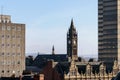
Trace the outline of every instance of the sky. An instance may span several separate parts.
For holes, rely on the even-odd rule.
[[[1,13],[5,14],[6,15],[11,15],[12,22],[17,23],[22,23],[26,24],[26,55],[37,55],[39,51],[39,54],[51,54],[52,51],[51,50],[53,45],[54,45],[56,54],[65,54],[67,53],[66,48],[66,34],[70,25],[71,20],[73,17],[75,27],[76,27],[78,34],[78,55],[82,57],[97,57],[98,53],[98,34],[97,13],[97,0],[0,0],[0,6],[3,7],[3,11],[1,8]]]

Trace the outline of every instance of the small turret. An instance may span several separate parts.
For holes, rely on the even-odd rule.
[[[113,75],[115,75],[119,72],[119,68],[118,61],[116,60],[114,61],[113,70]]]
[[[53,44],[52,51],[52,55],[55,55],[55,51],[54,46]]]

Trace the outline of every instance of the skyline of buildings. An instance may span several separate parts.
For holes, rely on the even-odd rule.
[[[42,53],[46,53],[46,54],[51,52],[51,46],[54,45],[56,52],[56,54],[66,54],[66,35],[64,35],[68,29],[71,19],[72,18],[73,18],[78,32],[78,55],[83,57],[90,56],[92,53],[96,58],[97,54],[97,0],[93,0],[89,2],[90,1],[88,0],[80,0],[72,1],[74,0],[66,1],[62,0],[58,1],[51,0],[51,1],[46,0],[44,1],[39,0],[33,1],[29,1],[29,4],[27,4],[28,2],[28,0],[24,1],[24,0],[19,1],[15,1],[1,0],[0,3],[0,5],[4,7],[3,10],[3,14],[7,14],[12,16],[12,21],[15,22],[21,22],[26,24],[26,52],[29,56],[30,53],[34,53],[32,55],[39,52]],[[42,36],[38,36],[39,33]],[[88,2],[90,3],[86,5],[87,2]],[[90,45],[91,47],[87,46]],[[50,36],[53,35],[55,36]],[[32,41],[31,39],[32,37]],[[87,48],[87,52],[86,50]]]
[[[119,70],[119,67],[117,59],[116,61],[115,59],[113,65],[107,66],[103,61],[99,61],[92,59],[92,58],[88,60],[88,61],[83,58],[79,57],[78,56],[77,52],[78,48],[77,45],[78,45],[77,41],[78,41],[76,29],[74,26],[73,20],[71,20],[70,28],[69,28],[66,36],[67,44],[67,54],[55,54],[55,50],[54,45],[51,52],[51,54],[38,54],[36,58],[34,60],[32,56],[28,56],[26,60],[27,61],[26,70],[27,71],[31,70],[33,74],[38,72],[39,74],[39,70],[44,76],[44,79],[47,80],[99,80],[97,79],[104,80],[112,80],[117,74]],[[35,69],[36,71],[36,72],[34,71]],[[34,70],[33,68],[34,66]]]
[[[21,80],[25,77],[30,79],[34,77],[36,74],[40,79],[40,75],[42,75],[41,79],[42,78],[46,80],[95,80],[99,80],[97,79],[104,80],[112,80],[117,74],[120,69],[119,54],[119,9],[118,11],[119,7],[118,5],[119,1],[111,0],[98,0],[98,47],[99,51],[98,56],[98,60],[96,60],[92,58],[88,60],[85,60],[82,56],[78,55],[78,50],[82,50],[83,49],[79,49],[78,44],[79,41],[78,36],[79,35],[75,26],[74,27],[73,18],[71,21],[70,27],[68,28],[68,32],[66,29],[66,36],[65,40],[67,40],[66,43],[66,49],[65,54],[57,54],[55,51],[56,47],[53,46],[52,49],[51,54],[38,54],[37,57],[33,58],[33,56],[31,56],[25,57],[25,51],[26,49],[25,44],[26,38],[25,34],[26,30],[25,28],[25,24],[15,23],[14,24],[11,20],[11,16],[7,15],[0,15],[0,43],[1,50],[0,51],[1,56],[0,57],[0,65],[1,63],[0,70],[0,77],[20,78]],[[55,37],[57,36],[55,36],[58,32],[56,32],[57,33],[49,36],[51,37],[47,39],[49,40],[52,38],[51,36]],[[46,35],[37,34],[38,38]],[[61,40],[63,38],[58,38],[59,36],[57,38]],[[89,44],[86,46],[91,47]],[[63,33],[61,31],[58,33]],[[52,45],[55,45],[50,42]],[[86,51],[88,51],[87,49],[86,47]],[[50,29],[53,31],[55,30]],[[31,39],[32,41],[32,36]],[[34,40],[33,43],[34,45]],[[64,43],[59,43],[62,44]]]

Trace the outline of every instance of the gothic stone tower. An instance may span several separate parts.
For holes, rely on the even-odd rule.
[[[67,34],[67,54],[69,59],[76,60],[78,59],[77,52],[77,34],[76,30],[74,26],[73,20],[71,20],[71,24]]]

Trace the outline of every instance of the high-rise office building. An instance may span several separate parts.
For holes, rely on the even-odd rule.
[[[120,65],[120,0],[98,0],[98,51],[99,55],[98,53],[98,59],[101,61],[105,61],[103,62],[110,64],[108,63],[112,63],[115,61],[113,60],[118,60],[118,64]]]
[[[0,77],[9,77],[14,76],[18,77],[18,76],[22,75],[23,70],[25,70],[25,24],[12,23],[11,21],[11,17],[8,15],[0,15]]]

